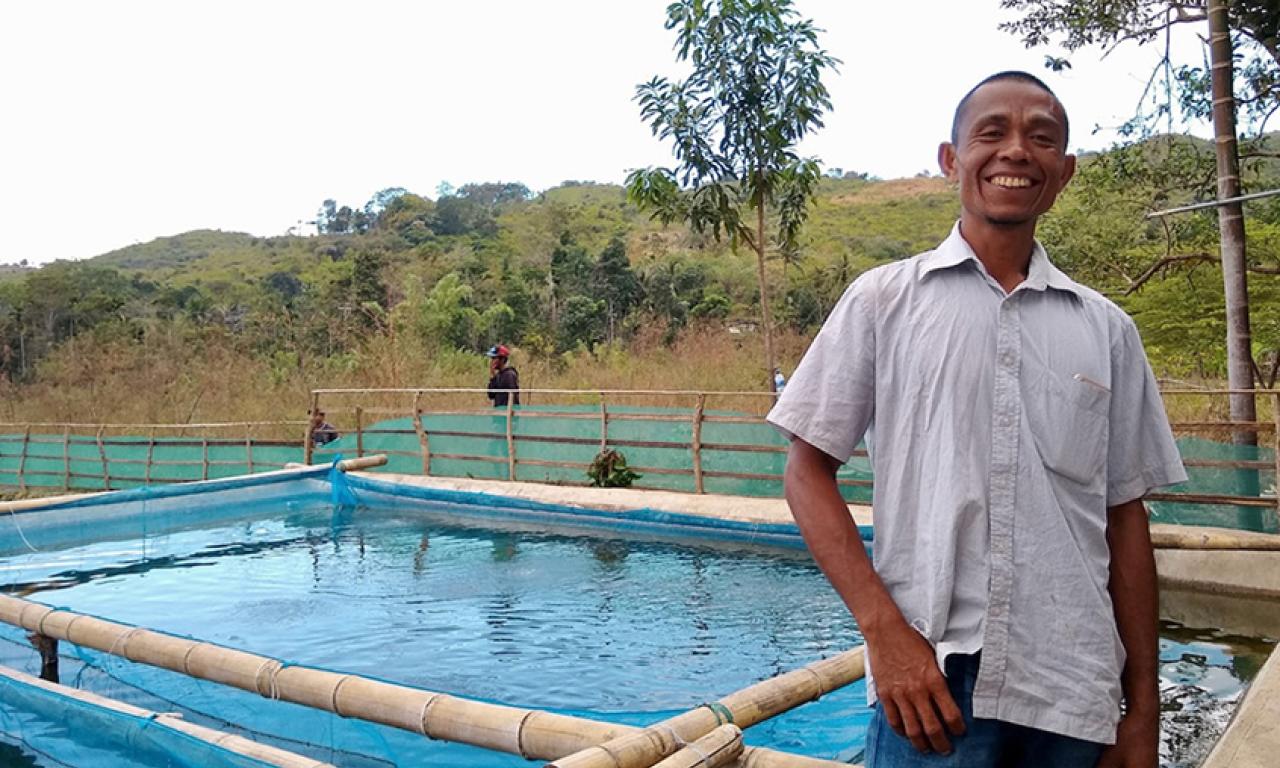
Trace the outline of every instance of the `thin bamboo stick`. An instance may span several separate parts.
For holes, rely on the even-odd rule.
[[[63,431],[63,490],[68,490],[72,489],[72,429],[68,425]]]
[[[152,471],[152,464],[154,460],[155,438],[155,430],[153,427],[148,433],[148,442],[145,468],[144,472],[145,478],[145,483],[150,484]]]
[[[363,410],[360,406],[356,406],[354,412],[356,439],[356,446],[357,458],[363,457]]]
[[[311,419],[318,408],[319,398],[319,392],[312,389],[310,407],[308,411],[308,421],[304,431],[303,450],[303,464],[312,464],[313,456],[314,441],[312,433]]]
[[[1273,487],[1277,498],[1280,499],[1280,391],[1273,393],[1273,417],[1274,421],[1273,440],[1273,451],[1275,463],[1275,474]]]
[[[246,470],[248,474],[253,474],[255,470],[254,468],[253,449],[253,426],[249,425],[246,429],[245,441],[246,465]]]
[[[705,394],[699,394],[693,417],[691,450],[692,454],[692,461],[695,489],[695,493],[701,494],[705,493],[703,477],[702,456],[702,429],[706,398]]]
[[[607,407],[605,392],[600,392],[600,433],[599,450],[603,452],[608,449],[608,427],[609,415]]]
[[[202,462],[201,460],[202,472],[201,479],[205,480],[209,479],[210,460],[209,453],[209,444],[207,439],[202,439],[201,443],[202,447]]]
[[[514,409],[514,397],[509,394],[508,396],[506,418],[506,436],[508,467],[508,481],[516,481],[516,464],[515,443],[513,427]]]
[[[537,710],[530,710],[476,701],[359,676],[282,663],[272,658],[63,610],[0,594],[0,621],[51,637],[128,659],[245,690],[267,697],[332,712],[341,716],[383,724],[442,740],[454,741],[540,760],[571,754],[640,729]],[[744,764],[757,768],[840,768],[838,763],[759,748],[744,749]],[[805,672],[823,663],[819,662],[797,672],[810,683],[805,701],[824,691],[817,682],[818,674]],[[769,704],[778,705],[776,690]],[[722,701],[727,702],[740,694],[733,694]]]
[[[102,437],[105,426],[99,426],[96,436],[96,440],[102,466],[102,472],[103,490],[110,490],[110,481],[109,466]]]
[[[42,689],[58,696],[82,702],[94,707],[112,711],[148,721],[242,756],[247,757],[281,768],[335,768],[332,765],[267,745],[258,743],[240,736],[191,723],[174,714],[153,712],[89,692],[46,681],[0,665],[0,675],[22,684]]]
[[[728,722],[744,729],[825,694],[865,676],[864,648],[859,647],[754,685],[651,726],[554,761],[547,768],[645,768],[660,759],[676,752],[683,744],[700,738]]]
[[[17,472],[19,491],[25,493],[27,486],[25,476],[26,463],[29,448],[31,427],[28,424],[24,431],[20,457]]]
[[[425,477],[430,475],[430,463],[431,459],[429,437],[424,427],[422,416],[421,400],[423,393],[419,391],[415,393],[413,408],[414,412],[413,425],[419,441],[422,464],[422,473]]]
[[[743,752],[743,733],[735,724],[727,723],[715,729],[705,736],[682,748],[670,756],[653,765],[652,768],[717,768],[728,765],[737,759]]]

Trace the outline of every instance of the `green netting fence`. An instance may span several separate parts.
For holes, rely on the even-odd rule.
[[[390,458],[382,472],[573,485],[588,485],[587,468],[605,446],[624,452],[630,467],[641,475],[633,487],[691,492],[770,497],[781,496],[787,443],[762,417],[771,399],[753,398],[744,409],[706,409],[706,393],[671,393],[698,397],[694,407],[605,404],[606,393],[572,393],[580,398],[598,398],[595,404],[543,404],[494,409],[461,408],[424,410],[418,402],[427,390],[339,391],[343,396],[416,395],[413,407],[332,407],[330,419],[342,434],[337,441],[307,449],[302,440],[306,421],[181,426],[182,434],[157,435],[157,425],[0,425],[0,485],[34,492],[42,489],[99,490],[250,474],[279,468],[290,462],[327,462],[340,455],[348,458],[380,452]],[[1276,451],[1272,446],[1234,445],[1224,440],[1190,436],[1178,438],[1190,481],[1149,498],[1154,521],[1280,532],[1276,509]],[[872,474],[866,451],[861,449],[837,476],[844,496],[851,502],[870,503]],[[471,391],[441,390],[473,397]]]

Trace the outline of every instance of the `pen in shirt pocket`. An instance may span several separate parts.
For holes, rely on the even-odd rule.
[[[1110,393],[1110,388],[1091,378],[1079,373],[1075,373],[1072,378],[1077,381],[1097,389],[1098,390],[1105,393]]]

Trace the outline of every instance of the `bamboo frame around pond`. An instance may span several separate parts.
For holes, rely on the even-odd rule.
[[[41,635],[168,670],[355,719],[391,726],[437,739],[459,742],[534,759],[551,760],[634,733],[646,733],[649,729],[594,721],[589,719],[465,699],[370,678],[283,663],[277,659],[51,607],[25,599],[0,595],[0,621]],[[719,710],[734,712],[736,706],[754,706],[763,711],[783,712],[860,678],[864,672],[861,647],[755,685],[686,714],[689,719],[716,720],[707,732],[724,722]],[[755,768],[838,768],[844,764],[760,748],[745,748],[738,764]],[[755,716],[744,709],[743,718]]]
[[[53,694],[98,708],[120,713],[129,717],[138,718],[241,756],[281,768],[336,768],[331,764],[306,757],[272,746],[256,742],[238,735],[198,725],[185,720],[178,714],[154,712],[78,689],[46,681],[0,665],[0,676],[28,686],[38,688]]]

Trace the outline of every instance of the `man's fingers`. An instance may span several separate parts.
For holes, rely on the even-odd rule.
[[[931,697],[949,733],[954,736],[963,735],[966,730],[962,714],[945,682],[941,679],[934,679],[930,685],[930,691]]]
[[[902,719],[897,706],[892,699],[885,697],[881,697],[881,702],[882,708],[885,718],[894,732],[900,735],[905,736]]]
[[[898,701],[898,710],[901,716],[903,729],[902,733],[920,753],[927,753],[931,751],[931,746],[929,741],[926,737],[916,709],[910,700],[903,698]]]
[[[922,738],[933,751],[939,754],[949,754],[951,750],[951,745],[945,729],[934,708],[933,701],[928,695],[922,693],[913,701],[922,733]]]

